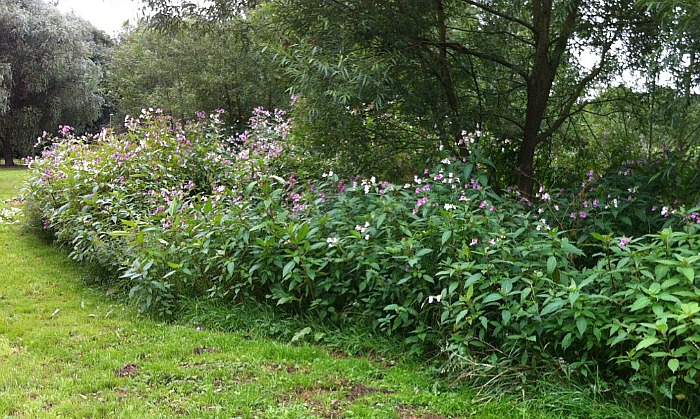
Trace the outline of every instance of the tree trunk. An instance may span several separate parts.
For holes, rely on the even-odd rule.
[[[5,166],[7,167],[11,167],[15,166],[13,159],[12,150],[11,144],[9,140],[5,139],[1,140],[2,144],[2,153],[5,160]]]
[[[451,113],[450,117],[452,140],[452,144],[449,144],[450,148],[458,154],[462,158],[468,157],[470,151],[461,144],[462,130],[460,115],[460,103],[450,71],[447,53],[447,20],[442,0],[435,0],[434,5],[436,13],[439,41],[440,45],[437,63],[437,72],[439,80],[444,90]]]
[[[551,0],[533,1],[533,35],[535,47],[535,52],[532,70],[527,80],[527,104],[523,134],[523,141],[520,148],[518,165],[516,174],[518,190],[523,197],[529,200],[532,196],[534,183],[534,156],[536,148],[540,140],[539,135],[541,126],[544,119],[556,71],[559,63],[555,60],[550,61],[550,34],[552,6]]]

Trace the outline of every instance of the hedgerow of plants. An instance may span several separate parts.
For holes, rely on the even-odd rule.
[[[155,111],[127,121],[128,132],[120,136],[107,132],[96,138],[75,138],[70,132],[32,164],[27,196],[29,215],[60,242],[71,247],[73,258],[97,263],[115,273],[112,285],[125,290],[141,309],[170,315],[181,297],[197,297],[229,302],[244,302],[250,298],[269,301],[288,311],[313,313],[333,323],[371,318],[379,330],[403,336],[418,352],[444,349],[453,354],[508,354],[517,364],[534,365],[555,361],[585,376],[596,370],[634,382],[637,390],[693,403],[696,399],[700,328],[700,292],[695,274],[700,265],[698,225],[692,217],[679,218],[675,229],[635,238],[618,235],[612,222],[589,234],[597,246],[577,247],[577,232],[563,231],[534,207],[494,194],[476,163],[446,158],[436,167],[423,170],[406,184],[392,184],[372,178],[341,179],[330,170],[319,179],[307,179],[299,169],[310,164],[291,139],[290,124],[282,112],[256,111],[250,130],[234,138],[223,136],[216,114],[182,126]]]

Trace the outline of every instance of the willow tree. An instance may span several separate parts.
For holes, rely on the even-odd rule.
[[[288,63],[297,72],[302,91],[313,91],[317,80],[328,80],[327,93],[343,92],[343,95],[316,95],[319,101],[339,98],[343,100],[353,93],[360,98],[372,89],[372,64],[388,66],[388,78],[396,82],[381,82],[382,96],[408,104],[401,109],[419,110],[422,102],[426,110],[440,102],[444,114],[431,116],[430,123],[437,127],[447,124],[457,144],[461,131],[483,126],[494,132],[508,126],[508,132],[514,132],[519,143],[518,157],[513,168],[513,176],[519,190],[527,197],[532,193],[535,176],[533,163],[538,149],[574,115],[585,109],[588,87],[618,68],[633,27],[644,19],[644,10],[636,7],[633,0],[433,0],[429,1],[401,0],[374,2],[362,0],[275,0],[273,10],[289,31],[290,42]],[[329,65],[307,65],[303,59],[309,52],[315,54],[314,60]],[[579,57],[583,53],[596,58],[587,66],[582,66]],[[419,89],[427,80],[435,87],[432,91]],[[464,152],[454,143],[455,154]],[[416,113],[417,118],[425,118],[425,113]]]
[[[164,112],[180,119],[193,118],[197,111],[210,112],[218,108],[226,109],[225,121],[230,125],[243,130],[254,107],[262,106],[270,109],[289,103],[279,72],[275,72],[271,58],[262,51],[262,47],[257,42],[257,35],[249,22],[238,17],[224,22],[211,22],[204,28],[190,19],[166,30],[158,30],[142,24],[131,32],[123,36],[113,53],[107,84],[111,93],[119,103],[120,112],[137,115],[143,107],[161,108]]]
[[[31,151],[31,145],[42,130],[55,131],[59,124],[81,127],[96,119],[103,101],[98,92],[100,69],[91,59],[93,52],[90,42],[93,36],[93,29],[86,22],[61,14],[57,9],[38,0],[0,0],[0,140],[6,165],[13,166],[13,151],[25,154]]]

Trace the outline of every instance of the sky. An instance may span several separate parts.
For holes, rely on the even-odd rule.
[[[128,20],[133,24],[135,23],[137,16],[141,16],[140,8],[141,4],[139,0],[58,0],[57,8],[64,13],[73,13],[92,23],[96,27],[113,36],[120,32],[124,22]]]

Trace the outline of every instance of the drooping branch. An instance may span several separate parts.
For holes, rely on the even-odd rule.
[[[579,111],[572,113],[572,109],[582,94],[584,89],[594,80],[600,75],[607,61],[608,54],[613,44],[621,34],[619,28],[612,37],[610,37],[603,47],[601,54],[601,58],[594,68],[574,86],[557,119],[545,130],[540,133],[537,140],[538,144],[544,141],[552,135],[575,113],[581,112]]]
[[[489,61],[499,64],[513,71],[525,79],[529,78],[527,69],[507,60],[506,58],[493,54],[471,48],[461,44],[447,41],[442,42],[423,38],[418,40],[421,44],[434,46],[438,48],[443,48],[453,50],[462,54],[483,59]]]
[[[505,13],[501,11],[482,2],[475,1],[471,0],[462,0],[463,2],[480,9],[488,13],[499,17],[522,26],[533,32],[535,31],[535,27],[531,23],[511,15]]]

